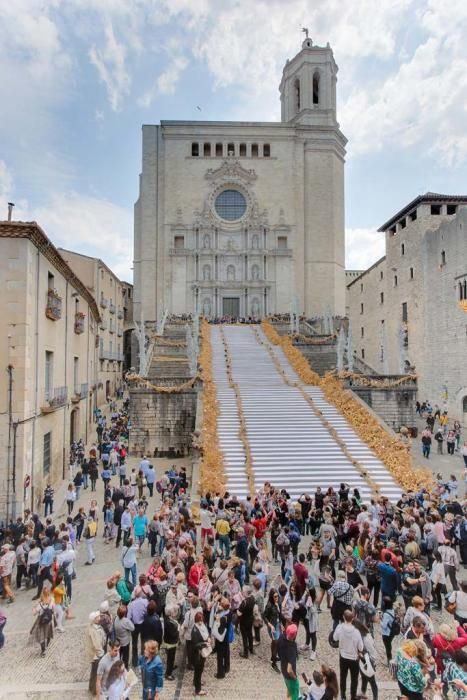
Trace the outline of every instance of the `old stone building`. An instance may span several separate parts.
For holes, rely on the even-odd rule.
[[[299,53],[285,65],[280,86],[281,122],[208,122],[162,121],[160,125],[143,125],[142,164],[139,198],[135,206],[134,272],[135,276],[134,319],[153,322],[161,318],[165,310],[177,314],[198,312],[210,317],[225,315],[261,317],[269,313],[290,311],[292,306],[309,315],[325,313],[345,315],[344,251],[344,161],[346,140],[340,131],[336,116],[336,94],[337,68],[331,48],[314,46],[307,37]]]
[[[124,288],[123,284],[107,265],[100,259],[63,249],[58,250],[93,296],[98,306],[101,319],[99,330],[99,375],[96,400],[99,407],[109,397],[114,396],[117,389],[121,386],[123,374],[124,352],[124,336],[125,306],[128,302],[128,285]]]
[[[380,227],[379,232],[385,234],[386,255],[367,270],[347,284],[349,314],[357,355],[377,372],[382,374],[414,371],[418,377],[419,397],[441,405],[446,404],[451,415],[461,418],[467,425],[467,373],[464,360],[467,350],[467,318],[465,301],[467,297],[467,197],[427,193],[413,200]]]
[[[98,337],[100,318],[98,307],[91,293],[66,262],[40,227],[34,222],[29,223],[5,221],[0,223],[0,283],[2,291],[2,313],[0,317],[1,358],[0,391],[0,519],[20,514],[23,507],[39,508],[44,486],[49,481],[55,485],[68,476],[68,459],[70,442],[81,437],[85,440],[94,435],[92,423],[98,380]]]

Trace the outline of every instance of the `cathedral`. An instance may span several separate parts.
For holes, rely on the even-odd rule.
[[[285,64],[280,84],[281,122],[161,121],[160,125],[144,125],[142,131],[142,167],[138,199],[135,205],[134,265],[134,313],[137,320],[154,323],[167,312],[174,314],[200,313],[209,318],[224,316],[261,318],[270,314],[296,311],[311,316],[327,314],[345,315],[344,226],[344,163],[346,142],[336,118],[336,86],[338,69],[330,46],[315,46],[307,35],[299,53]]]

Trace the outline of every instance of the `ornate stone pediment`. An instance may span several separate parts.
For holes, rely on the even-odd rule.
[[[206,179],[211,181],[218,180],[223,178],[228,179],[237,179],[249,183],[257,179],[257,175],[253,169],[245,169],[236,158],[229,158],[224,160],[224,161],[220,167],[214,170],[212,169],[208,169],[205,175]]]

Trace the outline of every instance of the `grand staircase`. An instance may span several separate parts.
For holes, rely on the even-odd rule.
[[[226,326],[212,326],[213,369],[220,409],[218,428],[220,446],[224,454],[228,491],[243,499],[249,494],[243,445],[238,435],[240,425],[235,392],[229,384],[222,331],[232,359],[232,378],[239,388],[252,458],[256,489],[260,488],[265,481],[270,481],[277,487],[286,488],[293,499],[304,493],[313,493],[317,486],[338,488],[342,481],[358,489],[363,499],[368,499],[372,492],[370,485],[351,460],[358,461],[380,489],[380,493],[392,500],[399,499],[401,491],[382,463],[358,436],[336,409],[326,401],[319,387],[301,384],[302,388],[345,444],[352,459],[343,450],[321,418],[315,412],[298,387],[288,385],[271,356],[271,351],[287,378],[295,383],[300,381],[280,348],[271,345],[258,326]]]

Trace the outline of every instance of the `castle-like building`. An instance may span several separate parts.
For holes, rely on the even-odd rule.
[[[280,86],[281,122],[217,122],[163,121],[158,125],[143,125],[142,158],[139,197],[135,207],[134,270],[135,289],[134,306],[135,319],[153,322],[161,318],[166,310],[171,314],[200,313],[208,317],[227,316],[252,316],[257,318],[294,309],[309,316],[326,313],[345,315],[344,242],[344,161],[346,140],[336,119],[336,85],[338,69],[330,46],[316,47],[307,36],[300,52],[285,65]]]

